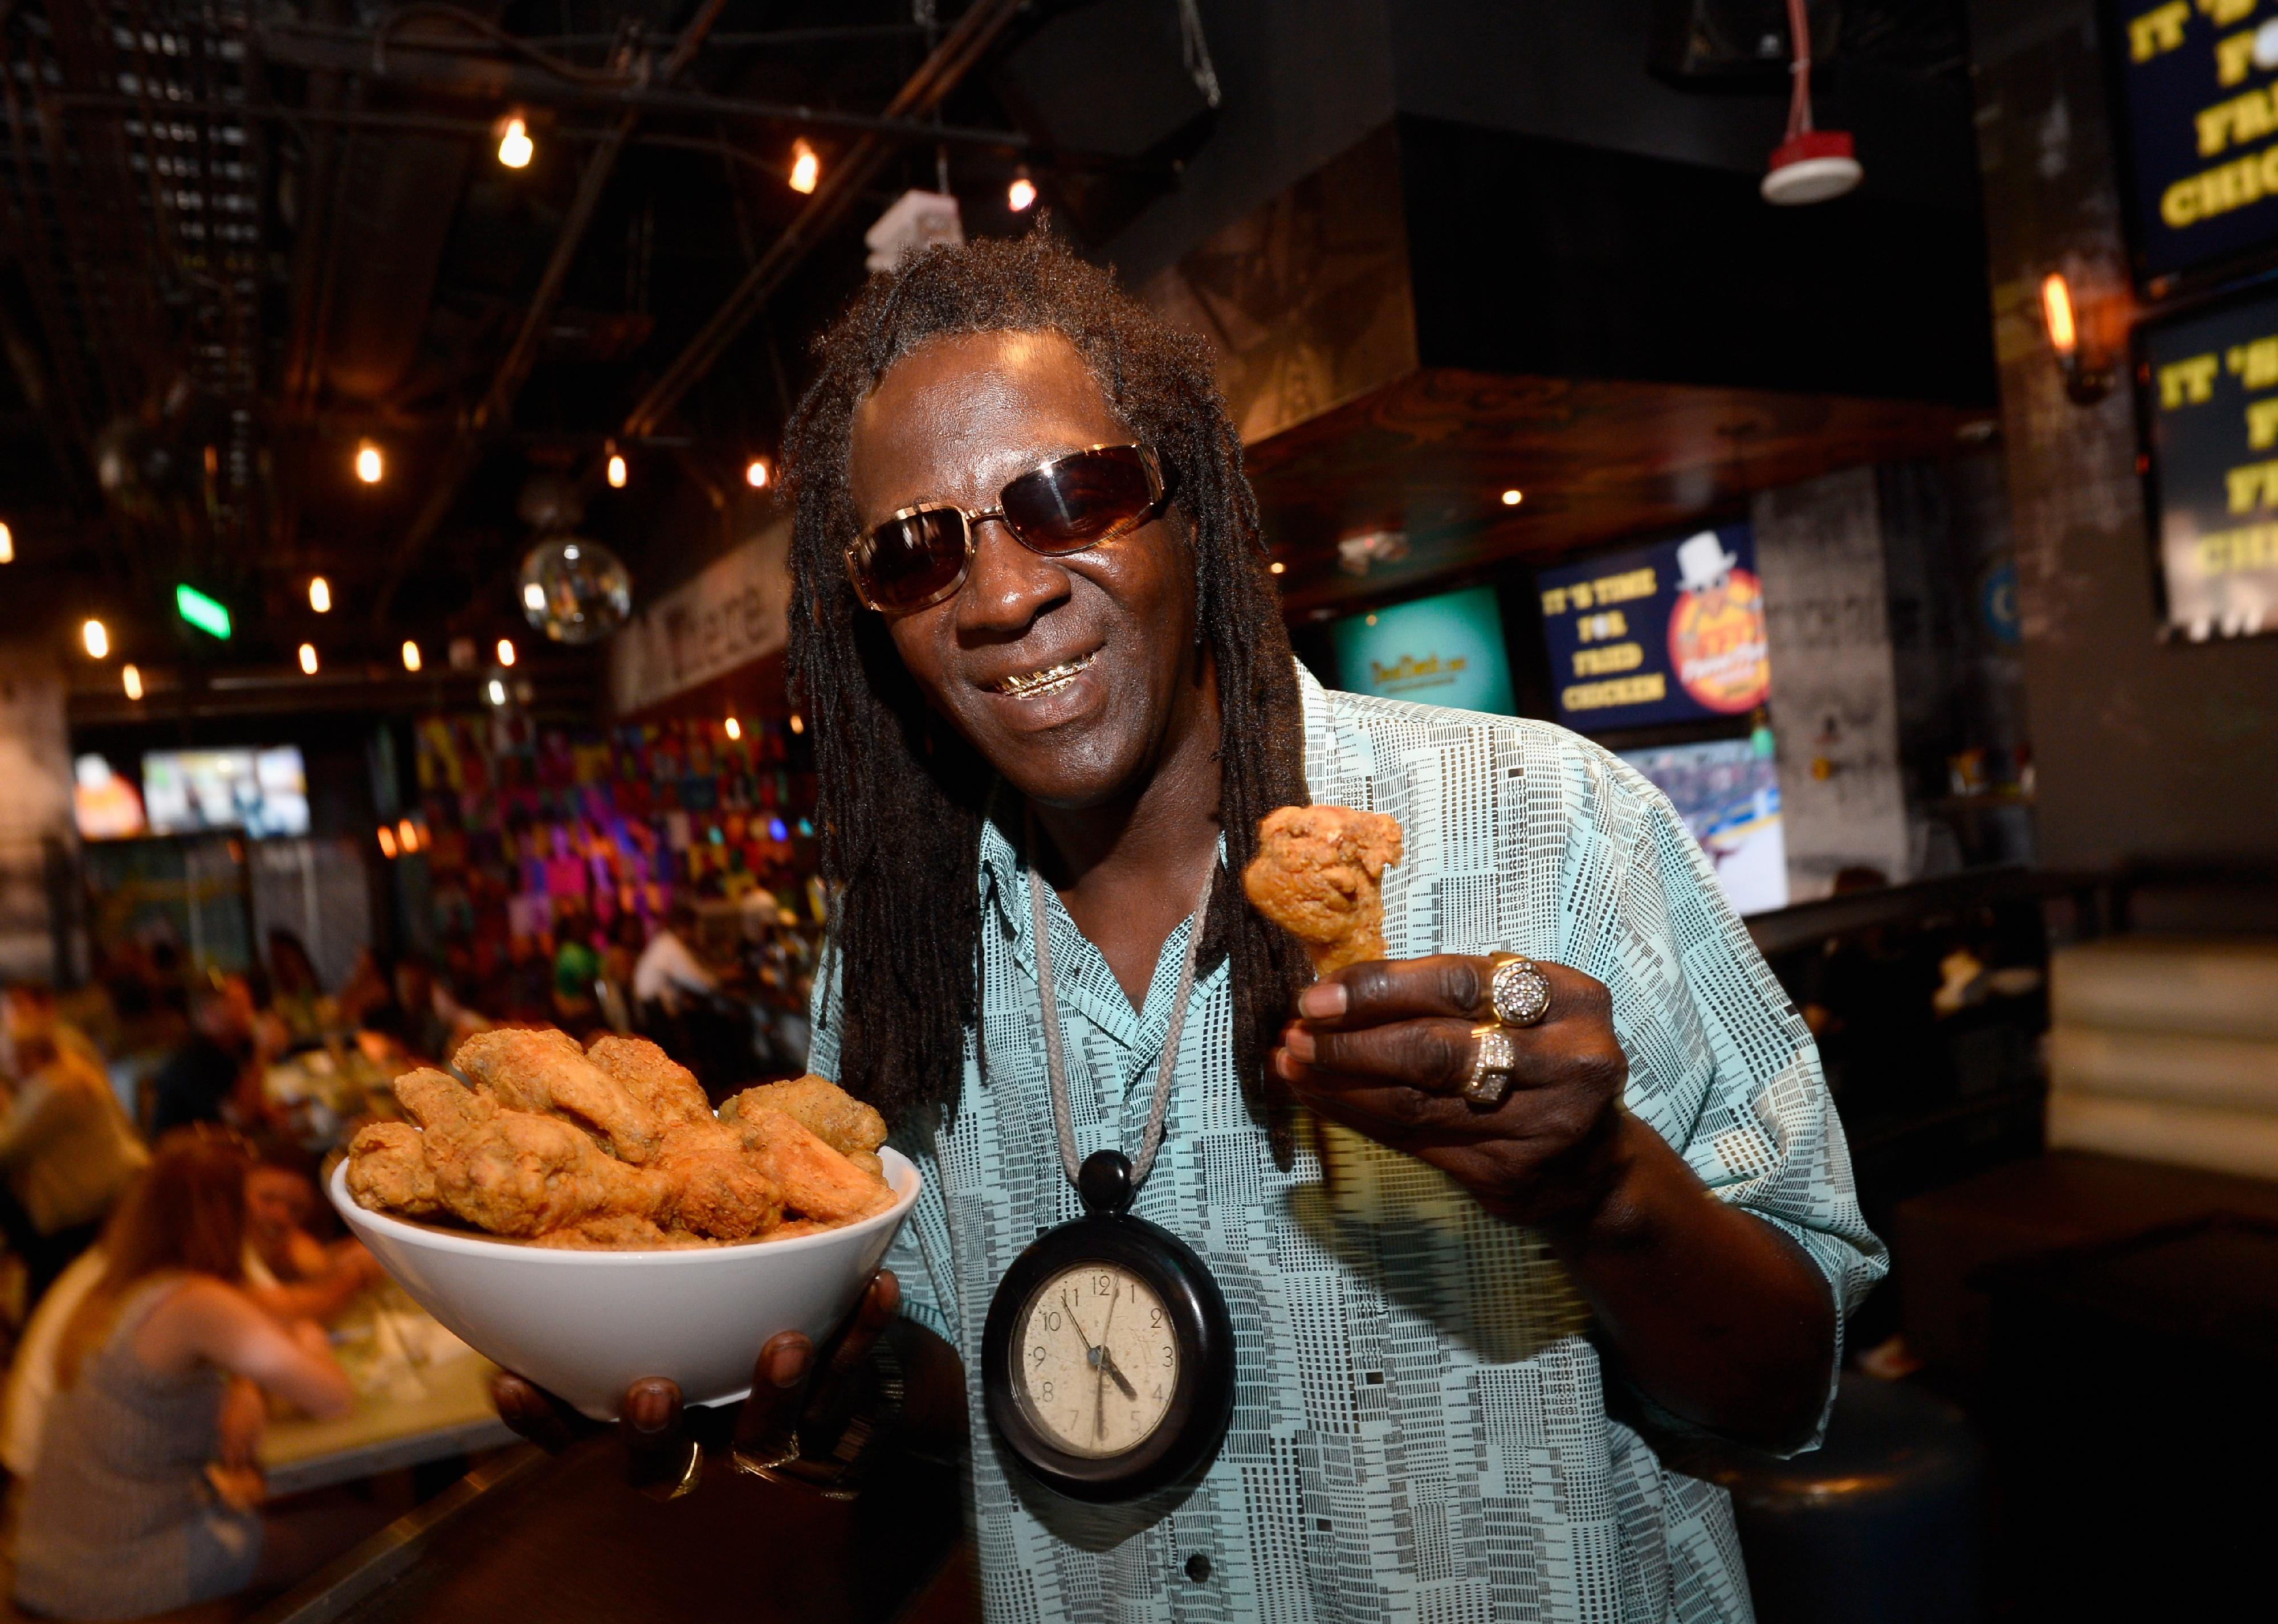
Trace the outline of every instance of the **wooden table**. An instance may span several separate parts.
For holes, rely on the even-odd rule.
[[[961,1468],[909,1460],[882,1471],[860,1501],[848,1505],[736,1474],[715,1460],[696,1491],[667,1505],[629,1489],[615,1440],[601,1434],[553,1459],[525,1445],[496,1458],[254,1617],[254,1624],[494,1624],[506,1620],[681,1624],[975,1624],[981,1614],[970,1545],[961,1538]]]

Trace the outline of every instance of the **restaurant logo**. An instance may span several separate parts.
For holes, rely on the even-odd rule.
[[[1468,667],[1470,661],[1461,654],[1442,659],[1436,652],[1420,660],[1411,654],[1403,653],[1391,665],[1372,658],[1370,661],[1372,691],[1390,695],[1402,695],[1423,689],[1451,685]]]
[[[1667,625],[1670,663],[1679,685],[1697,704],[1715,713],[1744,713],[1765,702],[1770,684],[1768,643],[1760,583],[1714,531],[1703,531],[1678,547],[1678,595]]]

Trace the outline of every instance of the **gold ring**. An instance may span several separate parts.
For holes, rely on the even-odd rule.
[[[1472,1062],[1469,1076],[1461,1090],[1462,1097],[1476,1109],[1491,1109],[1500,1107],[1508,1093],[1517,1058],[1510,1032],[1499,1024],[1491,1022],[1474,1026]]]
[[[782,1481],[775,1474],[801,1457],[801,1446],[796,1430],[784,1435],[771,1452],[762,1452],[738,1444],[732,1446],[729,1453],[730,1465],[737,1471],[772,1481]]]
[[[1526,1028],[1540,1024],[1548,1015],[1551,1001],[1551,984],[1533,961],[1517,954],[1496,954],[1490,980],[1490,1002],[1494,1018],[1508,1028]]]

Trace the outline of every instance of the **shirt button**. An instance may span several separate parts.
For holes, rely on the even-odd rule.
[[[1206,1556],[1197,1553],[1189,1557],[1185,1565],[1185,1571],[1190,1581],[1198,1583],[1207,1581],[1212,1572],[1212,1564]]]

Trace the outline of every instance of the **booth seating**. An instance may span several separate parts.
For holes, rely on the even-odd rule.
[[[1915,1385],[1845,1374],[1822,1447],[1786,1460],[1731,1450],[1684,1461],[1683,1469],[1724,1485],[1731,1493],[1759,1624],[1968,1624],[1982,1615],[1985,1453],[1963,1412]]]
[[[2119,936],[2067,949],[2052,958],[2052,1026],[2048,1038],[2048,1145],[2278,1180],[2278,941]]]

